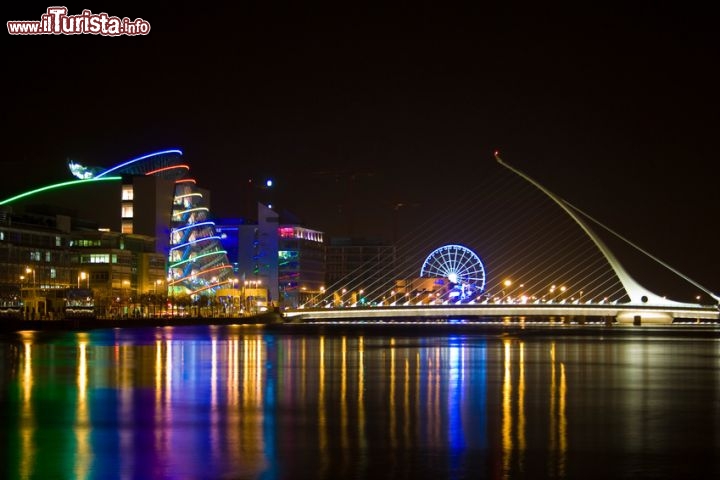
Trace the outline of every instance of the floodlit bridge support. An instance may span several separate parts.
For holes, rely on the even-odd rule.
[[[588,236],[594,243],[606,259],[617,276],[630,299],[630,303],[616,317],[618,323],[631,323],[636,324],[645,323],[670,324],[675,316],[674,309],[702,307],[698,304],[677,302],[658,295],[648,290],[631,277],[611,251],[599,237],[578,214],[578,210],[545,188],[536,181],[525,174],[504,162],[500,157],[498,152],[495,152],[496,161],[501,165],[527,181],[540,190],[568,214]],[[620,237],[624,241],[628,243],[697,287],[704,291],[718,302],[720,302],[720,298],[716,295],[657,259],[646,252]],[[662,310],[650,312],[643,310],[633,310],[633,305],[639,305],[655,307],[661,307]]]

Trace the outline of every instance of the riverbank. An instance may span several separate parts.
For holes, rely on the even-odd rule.
[[[101,319],[91,318],[82,318],[55,320],[28,320],[4,319],[0,320],[0,332],[12,332],[25,330],[42,331],[53,331],[76,330],[81,331],[108,328],[128,328],[173,326],[204,325],[271,324],[281,322],[282,318],[280,314],[273,312],[268,312],[256,315],[243,317],[214,318],[200,317],[178,317],[144,318]]]
[[[22,320],[0,319],[0,334],[24,331],[46,331],[50,332],[79,331],[113,328],[149,328],[173,326],[200,326],[259,325],[271,332],[285,334],[314,335],[397,335],[407,336],[435,334],[492,335],[511,335],[515,337],[533,336],[600,335],[604,336],[625,335],[631,332],[646,334],[650,333],[675,336],[684,335],[720,338],[720,323],[677,323],[670,325],[636,325],[613,322],[516,321],[506,322],[493,321],[471,322],[415,322],[399,321],[377,322],[290,322],[278,312],[267,312],[253,316],[228,318],[182,317],[106,319]]]

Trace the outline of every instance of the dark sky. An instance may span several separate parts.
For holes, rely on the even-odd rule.
[[[165,2],[63,4],[75,15],[84,9],[151,22],[148,36],[111,38],[90,35],[29,37],[5,35],[2,165],[9,172],[2,188],[3,198],[29,187],[65,179],[67,158],[89,165],[109,166],[145,152],[171,147],[182,148],[198,182],[212,191],[212,209],[217,216],[239,216],[247,179],[275,178],[274,205],[295,214],[308,225],[334,235],[391,236],[399,221],[403,230],[431,209],[450,208],[454,196],[498,169],[491,154],[498,147],[504,158],[562,196],[701,283],[719,291],[717,241],[719,209],[717,141],[720,124],[720,79],[718,31],[710,11],[660,2],[604,2],[594,7],[560,7],[541,2],[531,10],[480,1],[474,9],[449,2],[405,2],[371,9],[357,2],[299,3],[291,10],[273,2],[239,2],[231,10],[214,4]],[[14,6],[4,20],[38,20],[47,6]],[[392,206],[405,204],[401,221]]]

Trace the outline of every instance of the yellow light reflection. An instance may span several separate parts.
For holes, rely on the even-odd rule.
[[[74,432],[77,446],[75,470],[75,474],[76,478],[85,478],[88,473],[92,451],[89,439],[90,435],[89,416],[87,402],[87,385],[88,381],[87,352],[87,341],[84,337],[88,334],[83,333],[79,342],[79,352],[77,378],[78,396],[75,428]]]
[[[33,384],[32,369],[32,345],[30,341],[23,342],[24,346],[23,378],[23,403],[25,404],[29,403],[31,397]]]
[[[503,453],[502,468],[504,478],[509,478],[513,447],[512,430],[512,424],[511,397],[512,393],[511,372],[511,345],[510,340],[504,340],[504,368],[502,396],[502,449]]]
[[[319,368],[318,391],[318,422],[319,436],[318,434],[319,449],[321,457],[319,477],[324,479],[329,464],[329,460],[327,426],[325,399],[325,339],[322,335],[319,340]]]
[[[228,408],[227,430],[228,444],[234,447],[236,456],[242,456],[242,447],[240,433],[246,429],[242,428],[241,421],[243,417],[238,412],[238,391],[240,387],[238,382],[239,368],[238,338],[237,333],[233,331],[229,336],[225,349],[225,357],[227,362],[226,396]]]
[[[395,348],[395,338],[390,338],[390,377],[389,400],[389,407],[390,419],[389,423],[390,443],[391,448],[395,449],[397,447],[396,424],[395,386],[396,375],[395,368],[395,357],[396,353]]]
[[[164,434],[164,429],[161,427],[163,418],[162,415],[163,410],[162,406],[163,390],[163,347],[162,340],[156,338],[155,345],[155,390],[154,423],[156,426],[154,433],[155,448],[159,451]]]
[[[340,397],[341,405],[341,443],[343,454],[347,451],[349,443],[348,437],[347,396],[347,340],[345,336],[343,336],[341,346],[341,393]]]
[[[264,451],[263,420],[263,390],[264,352],[262,338],[256,335],[252,336],[245,335],[241,338],[232,338],[230,349],[229,386],[228,397],[232,399],[233,405],[242,407],[232,409],[230,417],[232,422],[231,443],[236,446],[238,460],[242,459],[248,465],[252,464],[256,472],[265,468],[262,457],[258,456],[248,457],[246,452],[255,450]],[[240,360],[242,354],[242,377],[238,381],[237,376],[240,372]],[[257,416],[243,415],[249,411],[258,412]],[[234,384],[241,384],[243,388],[230,388]]]
[[[551,372],[550,424],[550,451],[552,454],[549,460],[549,473],[554,476],[560,478],[564,478],[566,473],[566,461],[568,440],[567,439],[567,421],[566,412],[567,390],[567,382],[565,366],[561,361],[559,364],[559,381],[557,371],[555,349],[554,343],[551,349],[551,359],[552,363]]]
[[[556,376],[555,353],[555,344],[552,342],[550,351],[551,363],[551,378],[550,391],[549,432],[549,450],[551,453],[549,461],[549,474],[554,475],[556,469],[555,466],[555,453],[557,450],[557,436],[556,413],[556,407],[557,385]]]
[[[518,457],[520,471],[524,472],[524,456],[526,448],[526,427],[525,404],[525,392],[526,388],[525,383],[525,353],[524,342],[520,342],[519,346],[520,350],[519,355],[520,355],[518,368],[519,370],[518,397],[518,423],[517,427],[518,431]]]
[[[421,367],[420,353],[418,352],[415,359],[415,375],[414,377],[416,386],[415,387],[415,418],[414,418],[416,426],[418,421],[420,417],[420,404],[421,402],[417,399],[420,399],[421,381],[420,383],[422,365]]]
[[[361,336],[358,341],[358,428],[359,444],[361,451],[364,451],[367,446],[365,427],[364,390],[365,386],[364,385],[364,338]]]
[[[565,478],[567,446],[567,429],[566,406],[566,390],[567,392],[566,381],[565,366],[563,362],[560,365],[560,388],[558,404],[559,428],[559,447],[558,474],[559,478]]]
[[[253,341],[254,345],[254,364],[255,368],[254,403],[255,406],[262,406],[263,392],[262,388],[264,384],[263,377],[264,367],[262,341],[259,337]],[[262,409],[259,408],[260,416],[262,416]]]
[[[303,337],[301,344],[301,374],[300,393],[300,397],[304,405],[307,399],[307,350],[306,339]]]
[[[404,367],[404,427],[403,431],[404,435],[404,442],[407,448],[410,443],[410,433],[409,429],[410,425],[410,396],[409,392],[410,388],[409,381],[410,375],[409,371],[410,367],[408,358],[406,357]]]
[[[22,393],[23,391],[21,414],[21,429],[20,433],[21,441],[21,450],[20,473],[21,478],[31,478],[33,466],[35,459],[35,446],[33,436],[35,425],[34,413],[32,407],[31,402],[33,382],[32,363],[32,342],[26,338],[23,342],[24,348],[24,354],[22,374]]]

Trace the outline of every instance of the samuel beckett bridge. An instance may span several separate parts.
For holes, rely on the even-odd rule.
[[[501,168],[479,179],[474,189],[459,192],[456,198],[431,199],[448,204],[440,216],[430,218],[397,242],[394,248],[367,259],[344,277],[327,287],[298,308],[283,312],[287,321],[304,323],[409,321],[420,322],[470,322],[496,320],[561,321],[565,323],[643,324],[714,323],[720,319],[720,297],[556,195],[521,171],[503,161],[496,151],[495,158]],[[689,301],[676,300],[650,290],[634,279],[609,247],[611,240],[647,264],[641,268],[652,279],[667,277],[698,293]],[[605,234],[604,240],[594,230],[598,226]]]

